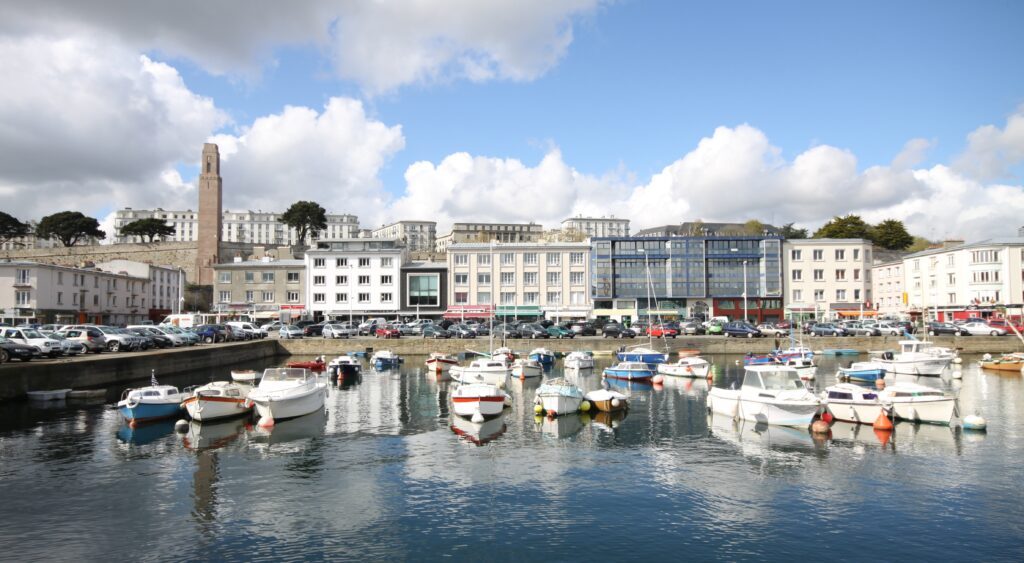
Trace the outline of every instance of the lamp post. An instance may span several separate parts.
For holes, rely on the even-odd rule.
[[[649,268],[648,255],[645,249],[640,248],[638,252],[642,253],[644,257],[645,267],[645,283],[648,287],[648,296],[647,303],[648,315],[650,318],[650,308],[651,304],[650,293],[650,285],[646,283],[647,281],[647,276],[649,276]],[[637,316],[639,320],[639,316],[640,318],[639,307],[637,309]]]
[[[749,322],[748,315],[748,302],[747,295],[748,291],[747,284],[747,265],[748,261],[744,259],[743,264],[743,296],[744,318],[744,322]]]

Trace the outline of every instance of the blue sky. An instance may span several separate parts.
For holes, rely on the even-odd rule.
[[[649,223],[757,218],[814,227],[836,214],[856,212],[871,220],[897,217],[930,237],[996,235],[991,212],[999,211],[1012,223],[1024,208],[1020,187],[1024,154],[1024,73],[1020,72],[1024,5],[1019,2],[696,2],[571,0],[480,3],[457,0],[338,5],[314,1],[294,7],[226,1],[197,8],[152,2],[88,9],[68,0],[43,0],[14,9],[0,33],[7,41],[0,75],[22,83],[1,97],[0,124],[24,130],[25,115],[40,114],[40,132],[51,128],[67,140],[50,150],[51,171],[0,172],[0,198],[29,193],[31,187],[101,192],[82,206],[99,215],[121,206],[189,206],[200,142],[215,138],[225,157],[225,200],[234,207],[285,208],[295,197],[319,198],[331,212],[356,212],[368,225],[402,218],[536,220],[550,225],[571,214],[620,214],[641,227]],[[0,137],[15,170],[33,156],[23,139]],[[954,196],[972,204],[954,217],[933,202]],[[11,207],[39,214],[46,201],[11,199]],[[125,121],[119,134],[106,132],[105,114]],[[107,157],[127,150],[136,166]],[[18,67],[21,56],[38,58]]]

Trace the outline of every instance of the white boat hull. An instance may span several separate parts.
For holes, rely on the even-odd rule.
[[[882,405],[876,402],[872,403],[863,403],[829,400],[827,404],[827,410],[836,420],[861,424],[873,424],[882,411]]]
[[[703,364],[688,365],[672,364],[657,364],[657,373],[677,377],[695,377],[706,378],[710,369],[710,364],[705,363]]]
[[[543,373],[543,367],[539,364],[515,364],[512,368],[512,376],[516,378],[525,378],[540,377]]]
[[[805,426],[810,424],[820,408],[820,404],[817,400],[809,401],[761,401],[749,398],[741,398],[741,390],[729,390],[718,388],[714,388],[709,391],[708,400],[708,407],[712,413],[759,423],[783,426]]]
[[[437,373],[446,373],[454,366],[458,365],[457,360],[437,359],[434,358],[426,360],[426,366],[428,370]]]
[[[578,412],[582,399],[577,397],[571,397],[563,395],[546,395],[540,397],[545,414],[555,411],[555,415],[561,415]]]
[[[723,415],[731,419],[738,417],[739,407],[740,390],[733,390],[718,388],[713,388],[708,392],[707,405],[709,410],[714,414]]]
[[[897,360],[890,360],[882,359],[876,360],[889,374],[902,375],[933,376],[939,376],[951,362],[951,358],[927,358],[929,359]]]
[[[503,388],[507,387],[507,382],[509,375],[509,370],[498,370],[494,371],[478,370],[474,370],[466,368],[460,368],[456,367],[451,369],[449,373],[455,379],[461,383],[488,383]]]
[[[232,380],[239,383],[243,383],[252,385],[258,380],[259,374],[253,370],[233,370],[231,373]]]
[[[217,397],[200,397],[187,399],[183,403],[189,416],[194,420],[200,422],[233,417],[251,412],[252,406],[245,406],[245,399],[241,398]]]
[[[563,366],[567,369],[574,369],[578,370],[589,369],[593,369],[595,365],[593,359],[566,359]]]
[[[947,398],[942,400],[911,402],[892,402],[893,411],[896,418],[917,422],[940,424],[949,424],[955,411],[955,398]]]
[[[496,396],[483,396],[479,397],[452,397],[453,411],[459,416],[467,418],[471,418],[478,413],[485,418],[491,418],[500,415],[504,407],[504,397]]]
[[[255,406],[257,412],[261,418],[270,418],[276,421],[306,415],[323,408],[326,391],[326,386],[318,384],[308,392],[301,395],[291,396],[281,399],[267,399],[255,398],[251,399]]]

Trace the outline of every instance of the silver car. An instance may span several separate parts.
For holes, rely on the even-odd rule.
[[[1008,332],[1004,329],[991,326],[983,322],[970,322],[960,325],[960,329],[974,336],[982,336],[986,335],[991,336],[1005,336]]]
[[[324,325],[322,333],[323,338],[352,338],[358,336],[358,328],[348,323],[329,323]]]
[[[83,327],[79,328],[66,328],[56,333],[68,340],[77,342],[83,345],[86,352],[100,353],[106,350],[106,338],[98,329],[91,327]]]

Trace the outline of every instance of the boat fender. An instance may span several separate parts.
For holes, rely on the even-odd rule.
[[[963,375],[961,370],[954,370],[952,373],[952,377],[955,379],[962,379]]]
[[[580,410],[585,413],[591,410],[591,405],[590,401],[586,400],[585,400],[581,402],[580,406]]]
[[[611,400],[611,406],[617,408],[621,405],[621,400],[616,397]]]
[[[875,384],[876,388],[880,390],[884,389],[886,385],[884,379],[880,378],[875,380]]]
[[[821,414],[821,420],[825,422],[826,423],[831,423],[834,419],[833,415],[830,412],[826,411]]]
[[[991,361],[992,359],[992,355],[988,353],[987,353],[982,356],[982,361]]]
[[[535,414],[539,415],[543,414],[544,410],[542,405],[538,403],[534,405],[534,410]]]
[[[656,375],[652,378],[652,382],[655,384],[659,384],[663,383],[664,379],[663,375],[659,374],[657,375]]]
[[[987,422],[985,418],[977,414],[973,415],[969,415],[963,419],[962,427],[966,430],[986,431],[987,427]]]
[[[547,411],[547,413],[548,417],[553,419],[554,418],[557,416],[557,412],[553,409],[551,409]]]
[[[179,419],[175,424],[174,428],[176,432],[182,433],[188,430],[189,424],[187,420],[183,419]]]
[[[243,407],[247,409],[253,407],[254,405],[254,401],[250,399],[247,398],[242,404]]]

